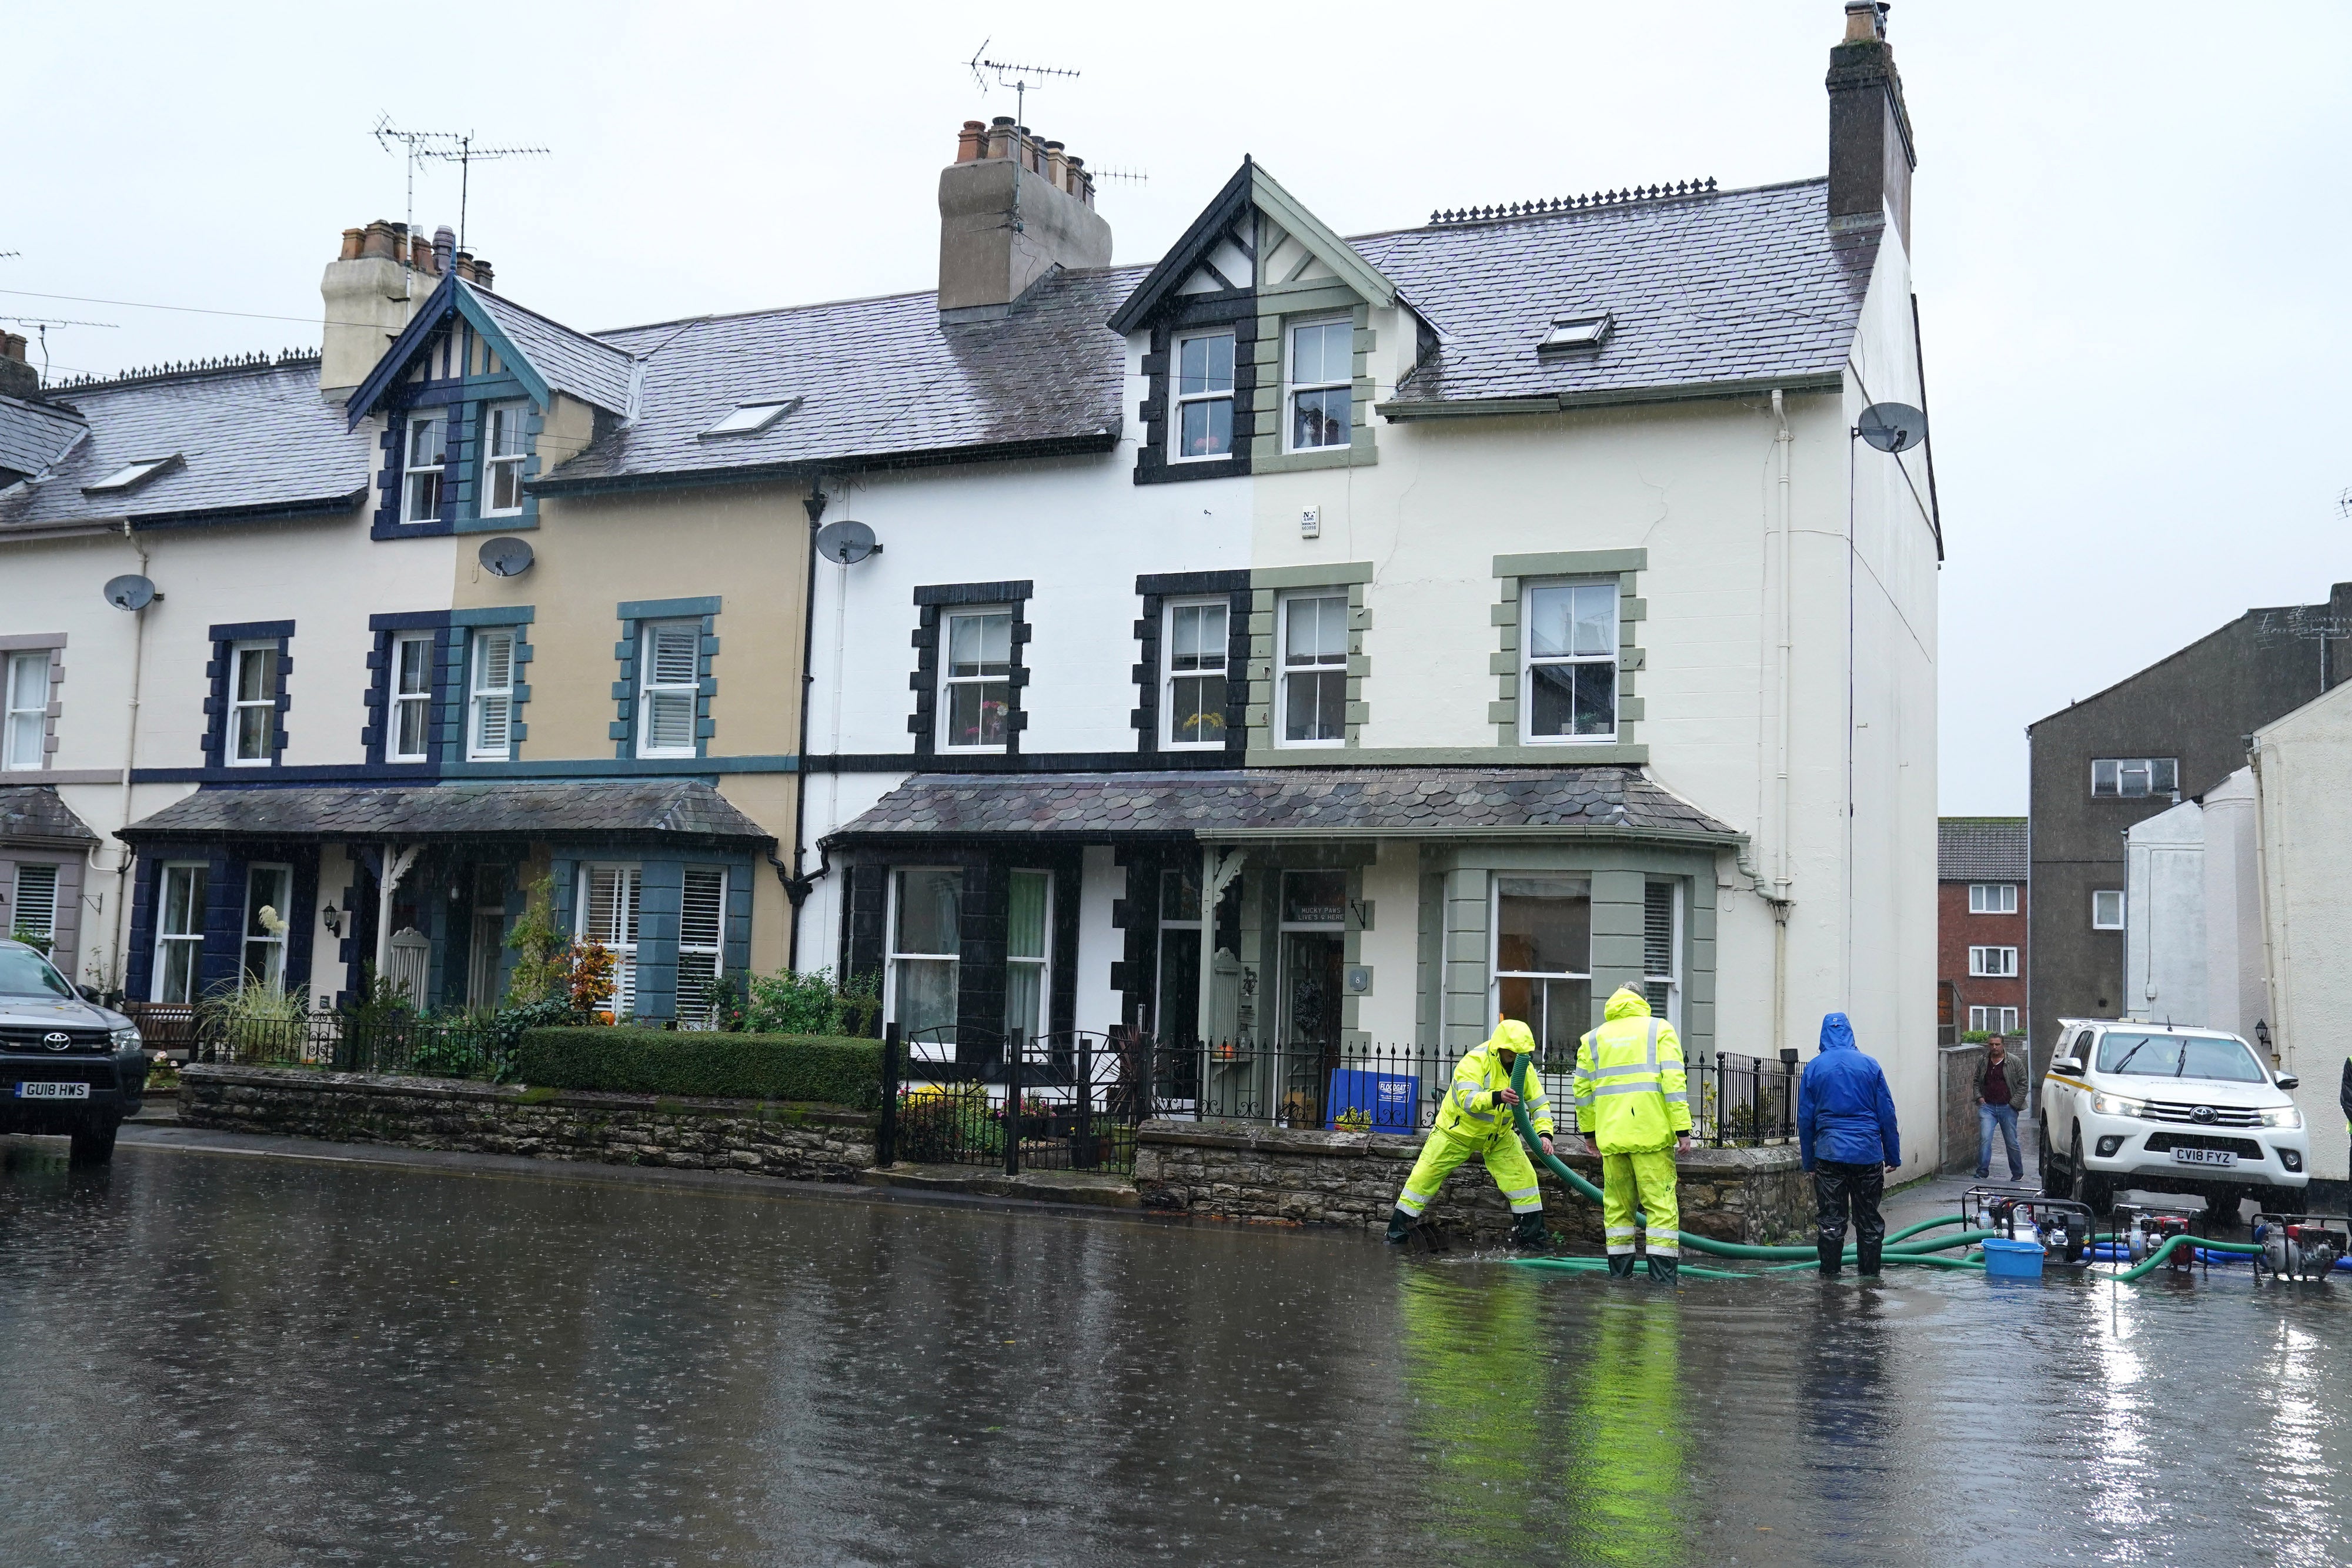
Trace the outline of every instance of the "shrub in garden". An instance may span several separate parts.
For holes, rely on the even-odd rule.
[[[881,1071],[879,1041],[839,1037],[657,1030],[627,1026],[576,1026],[526,1029],[515,1058],[515,1077],[532,1085],[677,1096],[814,1102],[870,1110],[879,1103]]]

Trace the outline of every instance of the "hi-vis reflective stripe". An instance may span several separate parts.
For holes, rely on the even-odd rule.
[[[1638,1233],[1638,1227],[1632,1225],[1612,1225],[1606,1227],[1605,1235],[1607,1239],[1631,1239]]]
[[[1517,1213],[1540,1211],[1542,1206],[1539,1194],[1535,1187],[1512,1191],[1506,1191],[1504,1195],[1512,1212]]]
[[[1596,1095],[1612,1095],[1640,1092],[1659,1092],[1659,1081],[1654,1077],[1644,1081],[1601,1086],[1594,1091]]]
[[[1649,1234],[1647,1244],[1650,1254],[1654,1256],[1677,1256],[1679,1251],[1678,1233],[1672,1231],[1654,1231]]]
[[[1417,1194],[1408,1187],[1401,1194],[1397,1203],[1398,1207],[1410,1215],[1416,1216],[1421,1214],[1435,1194]]]
[[[1664,1093],[1664,1098],[1670,1103],[1687,1103],[1687,1092],[1671,1092]]]

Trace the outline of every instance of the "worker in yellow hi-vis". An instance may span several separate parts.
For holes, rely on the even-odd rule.
[[[1473,1156],[1481,1158],[1504,1195],[1515,1219],[1512,1245],[1534,1248],[1548,1245],[1536,1171],[1517,1134],[1510,1108],[1522,1099],[1510,1084],[1516,1060],[1535,1053],[1534,1035],[1524,1022],[1506,1019],[1489,1040],[1470,1051],[1457,1065],[1432,1131],[1397,1200],[1385,1239],[1403,1243],[1452,1171]],[[1528,1073],[1525,1108],[1546,1154],[1552,1154],[1554,1124],[1538,1075]]]
[[[1620,988],[1606,1002],[1604,1023],[1580,1039],[1572,1088],[1579,1130],[1602,1162],[1605,1237],[1611,1274],[1631,1279],[1635,1265],[1637,1204],[1645,1212],[1649,1268],[1652,1279],[1672,1281],[1677,1273],[1679,1248],[1675,1154],[1688,1151],[1691,1126],[1682,1050],[1673,1027],[1654,1017],[1645,997],[1630,988]]]

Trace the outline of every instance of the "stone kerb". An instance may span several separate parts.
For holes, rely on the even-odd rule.
[[[1134,1183],[1146,1208],[1247,1221],[1384,1226],[1423,1139],[1417,1136],[1281,1128],[1248,1124],[1157,1120],[1139,1130]],[[1793,1145],[1749,1148],[1698,1148],[1677,1160],[1683,1228],[1717,1239],[1763,1244],[1802,1237],[1811,1223],[1811,1194]],[[1474,1160],[1454,1172],[1426,1213],[1438,1225],[1476,1242],[1500,1239],[1512,1227],[1508,1208],[1482,1166]],[[1560,1239],[1597,1250],[1602,1244],[1601,1212],[1547,1171],[1538,1170],[1548,1222]],[[1562,1162],[1598,1186],[1601,1161],[1589,1154],[1563,1152]]]
[[[874,1163],[875,1116],[840,1108],[539,1089],[465,1081],[191,1063],[182,1068],[179,1106],[182,1124],[201,1128],[569,1161],[738,1171],[801,1180],[850,1181]]]

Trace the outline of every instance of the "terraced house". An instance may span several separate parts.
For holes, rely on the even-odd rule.
[[[76,538],[0,545],[44,575],[4,572],[6,627],[81,600],[67,660],[134,641],[96,587],[144,547],[169,601],[135,613],[151,642],[129,806],[90,824],[140,848],[123,969],[137,992],[250,970],[256,866],[285,868],[295,919],[282,972],[331,990],[373,955],[446,1001],[492,990],[521,883],[551,874],[568,923],[622,949],[635,1011],[691,1017],[716,978],[785,962],[871,977],[922,1055],[988,1076],[1013,1037],[1125,1030],[1203,1049],[1192,1088],[1245,1076],[1257,1098],[1312,1086],[1346,1040],[1466,1045],[1510,1013],[1560,1044],[1591,1025],[1614,986],[1643,987],[1696,1049],[1772,1055],[1842,1007],[1882,1051],[1908,1113],[1927,1115],[1934,1056],[1936,509],[1926,453],[1880,454],[1854,439],[1865,405],[1924,402],[1909,271],[1910,127],[1877,6],[1857,0],[1831,62],[1828,175],[1736,191],[1694,180],[1440,213],[1405,228],[1342,237],[1276,173],[1246,157],[1166,255],[1119,266],[1084,161],[1007,120],[965,122],[940,179],[936,290],[589,333],[546,319],[495,288],[482,266],[385,226],[351,233],[331,273],[324,363],[237,372],[312,383],[281,402],[318,455],[318,497],[238,502],[290,510],[166,540],[220,566],[175,578],[151,524],[86,497]],[[0,497],[0,530],[99,475],[70,456]],[[68,699],[54,766],[121,766]],[[113,441],[110,459],[195,455],[193,435]],[[106,706],[119,724],[131,655],[109,653]]]

